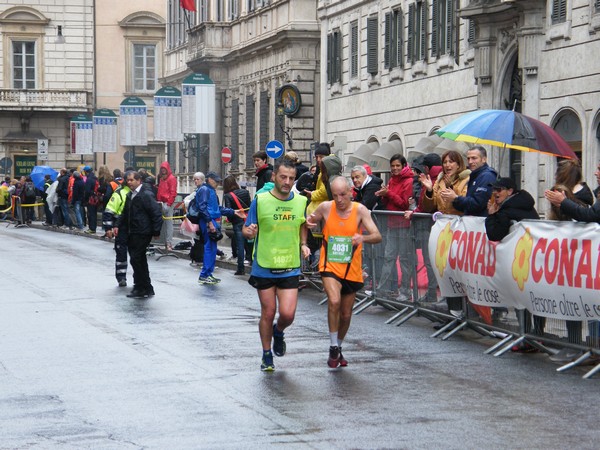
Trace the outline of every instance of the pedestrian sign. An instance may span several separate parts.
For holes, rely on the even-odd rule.
[[[282,143],[276,140],[271,140],[266,146],[266,152],[268,156],[274,159],[276,159],[283,155],[284,151],[284,147]]]

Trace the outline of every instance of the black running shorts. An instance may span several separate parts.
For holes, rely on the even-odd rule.
[[[364,285],[364,283],[360,282],[351,281],[340,278],[331,272],[321,272],[321,277],[328,277],[333,278],[341,284],[341,294],[344,295],[354,293],[359,291]]]
[[[252,286],[258,290],[262,290],[269,289],[275,287],[278,289],[298,289],[299,285],[300,276],[281,277],[275,278],[267,278],[252,276],[249,277],[248,283]]]

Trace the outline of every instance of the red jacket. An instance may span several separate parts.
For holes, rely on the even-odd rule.
[[[163,178],[159,171],[158,178],[158,182],[157,201],[165,203],[170,207],[173,203],[177,195],[177,180],[172,173],[169,163],[166,161],[161,164],[161,169],[164,168],[167,170],[167,174],[166,178]]]
[[[388,194],[383,198],[382,202],[385,210],[392,211],[405,211],[409,209],[409,199],[413,194],[412,184],[413,182],[413,173],[411,168],[407,165],[401,170],[400,175],[392,176],[388,185]],[[410,227],[410,222],[402,217],[398,216],[388,216],[388,226],[391,228],[406,228]]]

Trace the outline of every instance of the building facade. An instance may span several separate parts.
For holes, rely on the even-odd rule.
[[[79,160],[78,155],[71,155],[69,136],[69,117],[92,111],[94,84],[94,55],[93,0],[55,2],[42,0],[35,3],[17,0],[3,3],[0,8],[0,173],[11,177],[27,175],[38,162],[57,167]],[[48,140],[48,160],[43,162],[38,159],[38,140]]]
[[[591,0],[437,0],[347,1],[321,0],[318,7],[323,44],[321,52],[321,139],[346,141],[345,159],[369,160],[383,170],[386,157],[395,151],[407,155],[419,145],[421,140],[460,115],[476,109],[512,109],[541,120],[557,130],[581,157],[585,179],[591,181],[600,156],[600,71],[598,66],[600,2]],[[542,199],[544,189],[552,184],[557,161],[549,156],[490,148],[490,162],[504,176],[512,176],[538,199],[538,207],[542,212],[547,206]]]
[[[311,161],[310,148],[319,137],[320,47],[320,35],[316,12],[316,0],[241,0],[196,2],[197,12],[188,14],[182,11],[177,0],[170,0],[169,7],[166,65],[164,84],[177,85],[190,73],[206,74],[216,84],[216,133],[209,135],[187,136],[182,145],[172,146],[169,155],[181,172],[212,169],[236,174],[245,182],[252,184],[254,171],[251,154],[265,149],[268,142],[275,139],[283,143],[287,150],[297,151],[303,161]],[[295,114],[286,115],[281,92],[283,86],[292,86],[299,94],[300,107]],[[225,167],[221,161],[221,150],[225,146],[232,150],[233,160]]]
[[[0,6],[0,35],[3,43],[0,49],[0,158],[3,162],[0,172],[14,177],[28,174],[33,166],[44,164],[55,168],[80,166],[86,164],[95,167],[106,163],[111,169],[131,165],[154,172],[156,167],[165,158],[165,142],[154,142],[152,125],[153,95],[160,87],[158,81],[162,74],[165,36],[165,3],[161,0],[133,0],[126,2],[107,0],[100,2],[89,0],[40,1],[35,3],[16,0]],[[148,107],[148,144],[137,149],[121,146],[117,142],[109,151],[80,154],[72,149],[71,118],[84,113],[89,119],[98,109],[109,109],[118,117],[120,103],[129,96],[138,96]],[[37,149],[39,139],[48,139],[48,159],[39,159]]]
[[[125,2],[117,0],[95,1],[96,7],[95,21],[96,39],[95,51],[96,55],[95,99],[94,110],[109,109],[119,116],[121,102],[128,97],[136,97],[142,100],[147,108],[147,145],[133,146],[124,146],[117,144],[114,152],[101,152],[95,154],[96,166],[104,164],[111,169],[131,166],[137,169],[142,168],[156,175],[160,165],[166,158],[166,142],[154,140],[153,120],[154,116],[154,95],[161,86],[159,82],[164,70],[164,62],[166,23],[165,15],[166,9],[164,0],[132,0]]]

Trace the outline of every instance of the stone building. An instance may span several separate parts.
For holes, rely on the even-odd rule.
[[[132,166],[136,168],[143,168],[156,175],[160,165],[165,159],[166,142],[154,140],[153,120],[154,116],[154,95],[161,87],[159,82],[164,69],[164,62],[166,23],[165,16],[166,9],[164,0],[103,0],[96,1],[95,26],[96,34],[95,55],[95,96],[94,110],[108,109],[114,112],[121,121],[119,104],[127,97],[136,97],[142,100],[147,107],[147,145],[133,146],[120,146],[120,135],[114,152],[103,152],[95,154],[96,166],[105,164],[111,169]]]
[[[311,145],[319,137],[319,98],[320,86],[319,61],[320,35],[316,12],[316,0],[240,0],[196,2],[197,12],[186,13],[180,9],[178,0],[169,0],[166,64],[164,84],[177,85],[190,73],[206,74],[216,84],[216,133],[204,135],[186,135],[183,143],[169,145],[169,159],[175,161],[180,173],[211,169],[238,174],[242,180],[252,184],[254,171],[252,160],[252,153],[264,149],[269,141],[275,139],[283,143],[288,150],[296,150],[304,161],[309,161]],[[301,106],[295,115],[283,114],[285,107],[278,97],[283,86],[292,86],[300,95]],[[225,168],[221,161],[221,149],[226,146],[232,149],[233,161]]]
[[[60,2],[47,0],[34,3],[22,0],[5,2],[0,5],[0,123],[0,173],[14,177],[29,174],[32,167],[42,162],[53,167],[62,167],[70,161],[80,161],[79,156],[70,154],[68,118],[77,114],[90,112],[93,106],[94,72],[93,2],[89,0]],[[48,140],[48,161],[38,161],[38,139]]]
[[[56,168],[86,164],[95,166],[106,164],[112,169],[132,164],[152,170],[165,156],[165,143],[153,141],[152,119],[153,99],[163,68],[165,25],[164,15],[165,5],[163,0],[105,0],[98,2],[87,0],[40,1],[33,3],[22,0],[14,0],[0,5],[0,34],[2,41],[0,48],[0,158],[3,162],[0,172],[13,176],[28,173],[33,165],[44,164]],[[113,152],[80,154],[72,152],[70,122],[75,115],[85,114],[90,118],[97,109],[110,109],[118,116],[120,103],[128,96],[139,96],[148,106],[148,145],[139,149],[134,162],[131,148],[115,145]],[[39,159],[37,153],[38,139],[48,139],[48,160]]]
[[[397,151],[407,155],[423,143],[422,139],[464,113],[477,109],[514,109],[544,122],[554,128],[581,157],[585,179],[595,185],[593,174],[600,157],[600,59],[596,56],[600,50],[600,2],[592,0],[417,0],[348,1],[322,0],[317,3],[322,37],[321,60],[321,139],[346,142],[345,158],[351,162],[354,155],[372,161],[375,166],[385,167],[385,157]],[[538,199],[538,208],[544,211],[543,189],[551,185],[557,160],[549,156],[490,148],[490,162],[504,176],[511,175]]]

